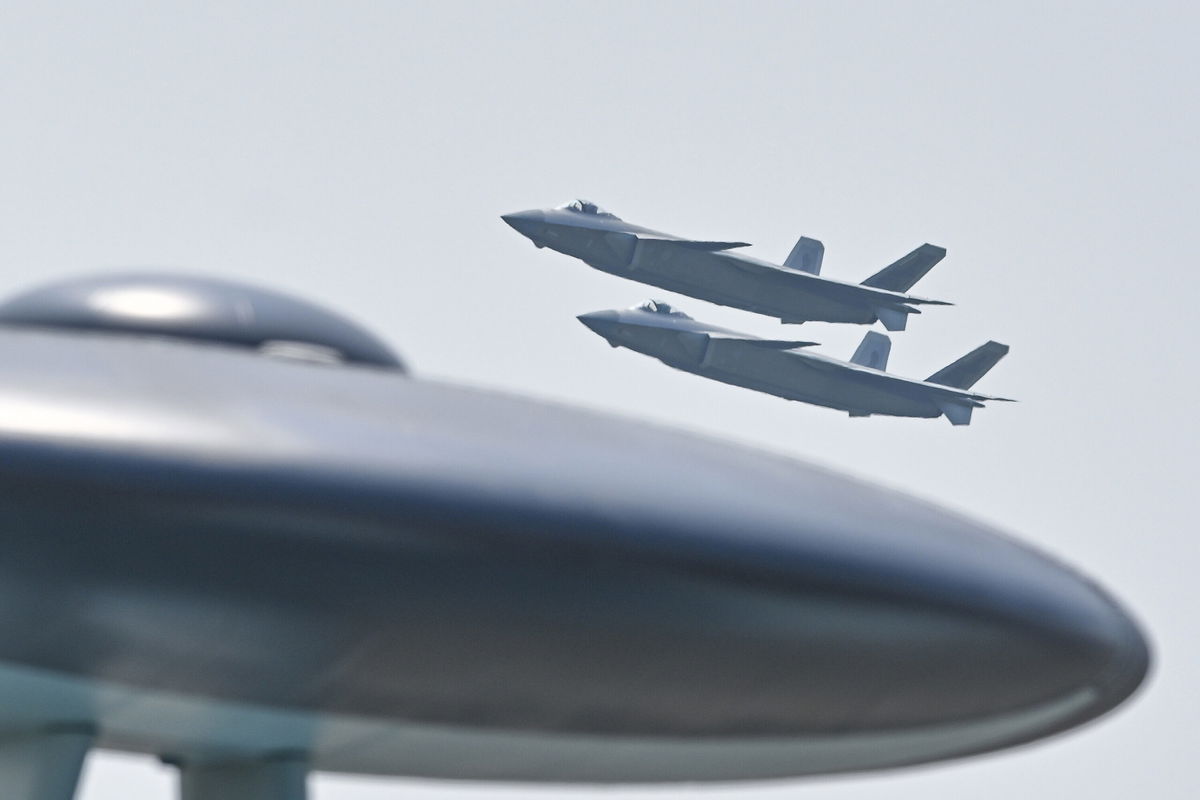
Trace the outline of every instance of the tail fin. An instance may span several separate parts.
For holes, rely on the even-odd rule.
[[[882,371],[886,370],[891,344],[891,340],[886,335],[872,331],[867,333],[851,358],[850,363]]]
[[[876,288],[899,292],[906,292],[934,266],[944,258],[947,252],[945,248],[926,243],[896,261],[863,281],[861,285]]]
[[[989,341],[927,378],[926,382],[962,389],[969,389],[1004,357],[1009,351],[1009,346],[993,341]]]
[[[970,425],[973,409],[979,404],[974,404],[967,402],[956,402],[951,400],[948,400],[937,403],[939,407],[950,423],[955,426]]]
[[[793,269],[810,273],[819,276],[823,260],[824,246],[820,241],[806,237],[801,237],[798,241],[785,261],[784,266]]]
[[[888,331],[902,331],[906,329],[908,315],[921,313],[919,310],[902,305],[891,307],[880,307],[875,309],[876,316]]]

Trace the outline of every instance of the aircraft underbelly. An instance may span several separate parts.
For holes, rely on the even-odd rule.
[[[710,344],[702,374],[720,380],[793,400],[849,411],[860,411],[884,415],[930,417],[940,413],[931,403],[890,389],[876,381],[852,371],[816,367],[804,357],[786,351],[774,350],[734,341],[715,340]]]
[[[660,247],[642,263],[622,273],[627,277],[708,301],[778,317],[790,321],[818,320],[836,322],[869,323],[873,318],[872,312],[862,307],[837,301],[821,293],[819,282],[810,289],[799,282],[747,272],[727,256],[717,253],[696,252],[675,248]]]

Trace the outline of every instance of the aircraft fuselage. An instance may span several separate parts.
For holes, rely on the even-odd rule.
[[[581,315],[580,320],[611,343],[654,357],[674,368],[714,380],[778,396],[782,398],[846,411],[852,414],[932,418],[943,414],[939,399],[971,403],[972,393],[868,369],[804,350],[763,346],[753,338],[684,318],[658,315],[635,308],[622,311],[607,311]]]
[[[785,322],[818,321],[869,325],[878,319],[876,308],[884,303],[899,305],[906,301],[906,295],[878,290],[789,269],[733,251],[694,249],[687,240],[631,224],[612,217],[586,215],[560,209],[507,214],[506,221],[534,243],[577,258],[601,271],[718,304],[778,318]]]

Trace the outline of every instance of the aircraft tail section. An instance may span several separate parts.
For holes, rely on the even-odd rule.
[[[882,371],[886,370],[888,358],[890,354],[891,340],[886,335],[872,331],[867,333],[851,358],[850,363]]]
[[[978,405],[969,402],[947,401],[942,401],[937,404],[949,422],[955,426],[970,425],[973,409]]]
[[[898,292],[906,292],[932,268],[946,256],[947,252],[945,248],[926,243],[896,261],[863,281],[861,285]]]
[[[922,313],[918,310],[901,305],[893,307],[880,307],[875,309],[877,317],[888,331],[902,331],[906,329],[908,315],[916,313]]]
[[[820,274],[823,259],[824,247],[820,241],[807,237],[801,237],[793,248],[783,265],[786,267],[816,275]]]
[[[927,378],[926,382],[962,389],[969,389],[1001,360],[1009,351],[1009,346],[993,341],[989,341]]]

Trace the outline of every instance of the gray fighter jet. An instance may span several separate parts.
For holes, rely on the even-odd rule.
[[[1008,352],[1008,346],[990,341],[922,381],[885,373],[891,342],[886,335],[869,331],[849,362],[799,350],[816,342],[760,338],[701,323],[665,303],[652,300],[629,310],[609,310],[580,315],[577,319],[615,347],[622,346],[655,357],[670,366],[708,378],[794,400],[847,411],[851,417],[877,415],[935,418],[944,414],[953,425],[969,425],[973,410],[989,400],[1009,401],[968,390]]]
[[[947,254],[944,248],[926,243],[857,285],[820,276],[824,247],[818,240],[802,237],[781,266],[729,250],[748,246],[746,242],[702,241],[681,238],[628,223],[587,201],[579,200],[559,208],[505,214],[502,219],[540,248],[546,247],[581,259],[596,269],[707,301],[779,318],[784,324],[812,321],[871,324],[878,320],[891,332],[905,329],[909,315],[919,313],[918,305],[951,305],[905,293]]]

